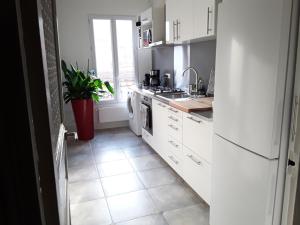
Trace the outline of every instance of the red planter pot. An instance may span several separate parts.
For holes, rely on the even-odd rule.
[[[93,138],[94,136],[94,126],[93,107],[93,103],[92,99],[80,99],[76,100],[71,100],[74,115],[77,128],[78,138],[80,140],[89,140]]]

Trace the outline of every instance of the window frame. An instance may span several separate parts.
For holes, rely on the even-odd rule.
[[[110,100],[102,100],[97,104],[104,105],[108,105],[120,103],[125,102],[120,100],[120,95],[119,76],[120,76],[119,72],[119,68],[117,44],[117,39],[116,20],[128,20],[132,21],[132,38],[133,46],[134,68],[134,81],[137,85],[138,79],[138,67],[137,50],[138,48],[136,38],[137,33],[135,25],[136,20],[135,16],[118,16],[100,15],[90,14],[88,17],[90,42],[91,60],[91,66],[97,70],[96,64],[97,65],[96,61],[95,42],[94,35],[93,20],[101,19],[106,20],[111,20],[111,33],[113,65],[113,79],[115,86],[114,85],[115,90],[115,94],[114,99]]]

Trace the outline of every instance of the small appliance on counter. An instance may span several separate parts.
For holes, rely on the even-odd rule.
[[[150,85],[151,87],[155,87],[160,85],[160,70],[151,70],[150,73]]]
[[[170,85],[170,80],[171,74],[169,73],[165,73],[163,76],[163,82],[162,86],[165,87],[170,87],[171,83]]]
[[[145,79],[143,81],[143,86],[145,87],[149,87],[150,85],[150,74],[146,73],[148,74],[145,74]]]

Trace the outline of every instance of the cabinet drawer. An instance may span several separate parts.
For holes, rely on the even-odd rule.
[[[153,103],[159,107],[157,108],[166,109],[167,109],[168,105],[157,100],[153,99],[152,98],[152,103]]]
[[[178,126],[182,124],[182,117],[179,116],[181,115],[176,115],[172,113],[168,113],[167,117],[168,115],[168,121],[172,123],[177,124]]]
[[[183,177],[186,182],[192,187],[192,189],[198,193],[200,197],[201,197],[209,204],[210,204],[210,200],[211,178],[211,165],[206,161],[202,158],[187,148],[183,146],[183,163],[182,167]]]
[[[167,149],[176,155],[177,157],[181,157],[183,153],[182,152],[182,146],[181,142],[178,141],[170,136],[169,136],[167,140]]]
[[[179,110],[173,107],[169,106],[167,107],[168,111],[168,115],[174,115],[178,117],[180,119],[182,119],[182,112]]]
[[[169,120],[168,121],[168,132],[167,132],[169,136],[173,137],[174,138],[181,143],[182,143],[182,125],[180,124],[176,124],[176,123]]]
[[[171,150],[167,149],[166,149],[165,153],[165,157],[164,158],[169,165],[180,175],[182,176],[182,171],[183,161],[182,157],[178,157],[180,156],[174,154]]]
[[[182,129],[182,143],[187,147],[202,157],[209,162],[211,162],[212,146],[212,137],[213,135],[212,122],[208,122],[200,119],[198,117],[192,116],[188,114],[184,114],[183,116]]]

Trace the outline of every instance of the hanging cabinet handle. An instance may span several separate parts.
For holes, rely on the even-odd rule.
[[[178,122],[178,119],[175,118],[171,116],[168,117],[168,118],[176,122]]]
[[[158,105],[164,108],[166,107],[166,106],[160,103],[158,103]]]
[[[173,21],[173,39],[175,42],[176,38],[176,32],[175,34],[176,30],[176,23],[177,22]]]
[[[175,113],[178,113],[178,111],[171,108],[169,108],[169,110]]]
[[[195,122],[200,123],[203,121],[199,121],[195,119],[192,117],[186,117],[189,119]]]
[[[211,11],[210,7],[208,7],[207,14],[207,34],[211,33],[209,32],[213,30],[210,28],[210,14],[212,14],[212,9]]]
[[[177,131],[178,131],[178,128],[171,124],[168,125],[168,126],[173,129]]]
[[[177,29],[177,40],[181,39],[180,38],[180,34],[179,36],[180,32],[179,28],[180,22],[178,19],[177,21],[176,29],[177,27],[176,31]]]
[[[176,164],[180,163],[176,160],[175,160],[173,156],[167,156]]]
[[[170,140],[169,143],[175,147],[178,148],[180,146],[178,144],[174,143],[175,142]]]
[[[189,154],[191,155],[187,155],[190,159],[198,165],[201,165],[203,163],[201,161],[196,159],[193,155]]]

